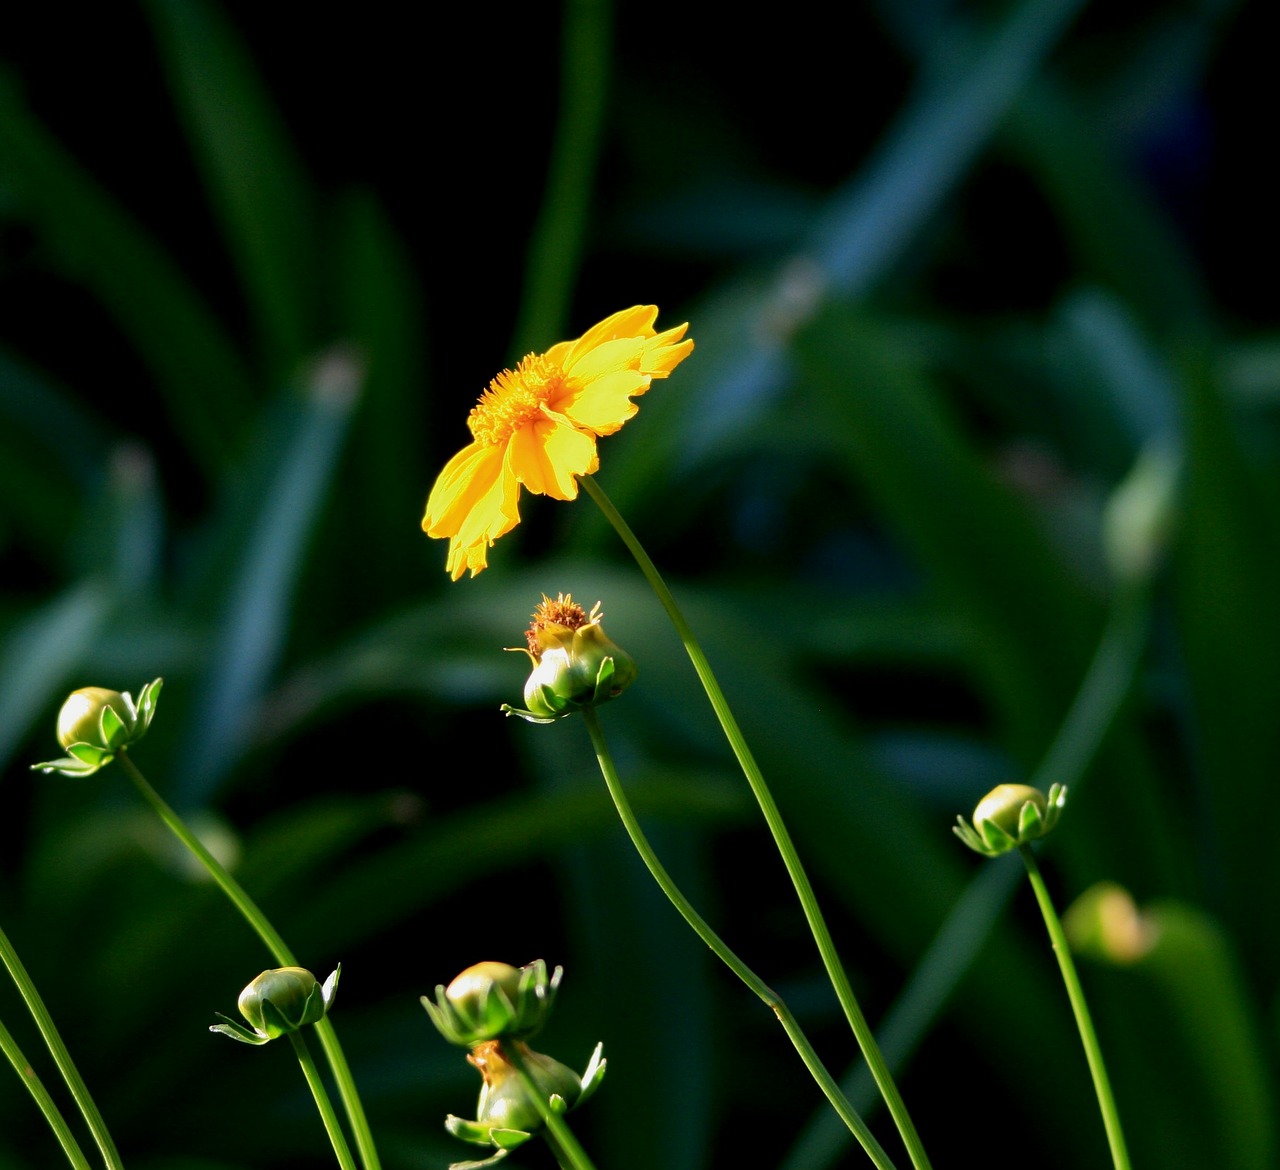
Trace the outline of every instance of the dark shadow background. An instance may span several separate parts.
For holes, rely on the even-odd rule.
[[[42,990],[132,1167],[178,1170],[317,1165],[329,1154],[282,1046],[243,1051],[204,1032],[266,959],[214,891],[184,872],[116,769],[73,783],[27,771],[52,755],[55,711],[70,688],[167,680],[159,719],[134,758],[185,815],[214,818],[247,886],[319,976],[343,962],[340,1027],[389,1170],[465,1158],[440,1123],[471,1108],[476,1077],[430,1028],[414,999],[478,959],[564,963],[566,985],[543,1047],[577,1068],[603,1038],[610,1079],[574,1125],[600,1166],[865,1165],[858,1151],[795,1144],[822,1103],[768,1012],[710,960],[643,874],[608,805],[580,726],[519,726],[496,713],[524,682],[513,646],[542,592],[603,601],[611,634],[641,661],[640,682],[602,714],[624,776],[669,867],[728,940],[789,1002],[837,1074],[854,1052],[773,849],[664,616],[593,506],[529,498],[481,577],[452,584],[417,520],[435,474],[466,439],[464,416],[495,371],[632,303],[658,303],[661,328],[687,319],[698,349],[602,450],[600,478],[686,605],[800,844],[869,1019],[882,1021],[981,866],[947,832],[991,785],[1036,774],[1116,614],[1135,612],[1146,648],[1111,673],[1119,711],[1084,764],[1079,793],[1044,860],[1062,907],[1099,879],[1118,880],[1166,926],[1163,948],[1135,966],[1085,966],[1137,1165],[1263,1167],[1273,1164],[1277,930],[1257,909],[1278,878],[1265,810],[1276,768],[1278,509],[1275,179],[1265,161],[1268,9],[1256,3],[803,4],[760,17],[672,5],[462,6],[412,17],[374,4],[329,18],[292,6],[157,0],[139,5],[13,6],[0,20],[0,660],[9,693],[1,713],[0,921]],[[1056,970],[1028,892],[1022,886],[920,1032],[901,1084],[937,1166],[961,1160],[974,1142],[1047,1169],[1102,1163],[1106,1146]],[[1132,589],[1118,583],[1105,549],[1106,504],[1143,451],[1170,452],[1179,472],[1163,559]],[[575,68],[604,94],[581,215],[556,228],[547,185]],[[0,1169],[50,1165],[55,1149],[31,1101],[0,1076]],[[15,994],[0,988],[0,1016],[48,1085],[57,1080]],[[564,35],[597,19],[599,60]],[[550,1165],[540,1145],[509,1164]],[[980,68],[1001,43],[1007,71]]]

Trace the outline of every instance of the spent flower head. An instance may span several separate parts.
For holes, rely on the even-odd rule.
[[[533,667],[524,687],[525,710],[504,704],[502,710],[536,723],[549,723],[587,707],[596,706],[620,695],[637,675],[636,662],[607,637],[601,624],[603,617],[598,601],[589,614],[567,594],[559,594],[554,601],[545,596],[534,612],[526,637],[526,647],[516,648],[527,653]]]
[[[480,1162],[455,1164],[450,1170],[488,1166],[501,1160],[508,1152],[529,1140],[544,1127],[543,1109],[559,1115],[585,1102],[603,1080],[607,1063],[602,1056],[602,1045],[598,1043],[581,1077],[554,1058],[531,1049],[523,1040],[492,1040],[476,1045],[467,1058],[483,1077],[474,1121],[449,1115],[444,1123],[447,1131],[461,1140],[495,1149],[494,1155]]]
[[[1045,835],[1055,826],[1066,803],[1067,788],[1059,784],[1052,785],[1047,796],[1036,788],[1021,784],[1002,784],[990,791],[975,807],[971,826],[960,816],[952,831],[969,847],[988,857],[997,856]]]
[[[158,678],[141,688],[136,702],[130,694],[99,687],[85,687],[72,692],[64,702],[58,716],[57,734],[60,744],[68,753],[67,757],[34,765],[33,769],[48,773],[57,772],[71,776],[89,776],[110,762],[118,752],[142,738],[151,724],[163,682]]]
[[[489,961],[478,963],[463,971],[446,986],[437,985],[435,1003],[425,995],[420,1000],[436,1028],[451,1043],[467,1048],[498,1038],[526,1038],[540,1030],[550,1013],[563,972],[558,965],[549,976],[545,962],[540,959],[519,969],[506,963]]]
[[[310,971],[299,967],[286,967],[264,971],[245,987],[238,998],[238,1010],[251,1026],[247,1027],[218,1012],[224,1023],[210,1026],[210,1030],[249,1044],[259,1045],[318,1021],[328,1013],[334,1001],[341,968],[339,964],[322,986]]]
[[[467,418],[473,441],[448,461],[431,490],[421,525],[428,536],[450,540],[446,569],[455,581],[468,571],[473,577],[487,566],[487,549],[520,521],[518,505],[521,488],[565,501],[577,497],[577,477],[594,473],[598,469],[597,438],[616,432],[639,408],[631,399],[646,392],[654,378],[664,378],[693,350],[693,340],[683,339],[687,323],[656,333],[657,306],[636,306],[611,315],[575,340],[558,343],[542,354],[529,354],[513,370],[504,370],[494,378]]]

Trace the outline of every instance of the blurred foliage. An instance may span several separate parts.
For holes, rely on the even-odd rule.
[[[861,997],[903,1065],[901,1086],[937,1166],[964,1158],[976,1119],[1000,1116],[1010,1156],[1050,1170],[1105,1163],[1105,1139],[1053,959],[1017,873],[967,854],[948,827],[996,782],[1071,779],[1073,800],[1043,859],[1063,903],[1101,878],[1176,905],[1194,940],[1137,969],[1086,969],[1136,1165],[1262,1170],[1275,1165],[1280,921],[1259,909],[1280,878],[1264,804],[1280,762],[1280,411],[1280,344],[1271,269],[1275,188],[1255,160],[1264,4],[869,1],[842,14],[805,4],[754,22],[659,3],[455,8],[430,43],[378,8],[321,17],[229,0],[148,0],[67,12],[30,5],[6,14],[0,73],[0,784],[0,920],[50,1005],[130,1167],[157,1170],[314,1166],[329,1153],[288,1054],[216,1043],[206,1027],[266,961],[260,943],[181,859],[111,767],[85,783],[35,775],[66,691],[166,679],[163,711],[134,758],[160,790],[239,858],[236,872],[310,968],[345,972],[335,1016],[389,1170],[436,1166],[463,1155],[441,1123],[473,1102],[477,1078],[434,1033],[416,998],[477,960],[563,963],[566,981],[542,1046],[576,1067],[603,1036],[611,1075],[574,1127],[603,1167],[860,1166],[768,1013],[706,955],[631,856],[575,721],[544,728],[500,719],[498,704],[519,699],[524,658],[506,655],[542,592],[603,601],[611,635],[641,662],[637,685],[602,713],[624,776],[667,864],[728,942],[789,1000],[834,1070],[854,1051],[782,872],[673,632],[592,505],[532,499],[480,578],[451,585],[417,518],[477,393],[501,366],[632,303],[659,303],[664,326],[688,319],[698,350],[603,450],[600,479],[686,604],[811,868]],[[1118,587],[1108,570],[1104,505],[1145,451],[1181,469],[1169,554],[1143,585]],[[16,1080],[0,1078],[0,1169],[53,1165],[55,1142]],[[49,1084],[38,1040],[7,985],[0,1017]]]

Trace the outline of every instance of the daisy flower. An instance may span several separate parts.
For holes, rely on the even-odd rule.
[[[421,526],[429,536],[450,540],[446,568],[455,581],[468,571],[474,576],[487,566],[487,548],[519,522],[518,504],[521,488],[565,501],[577,497],[577,477],[592,474],[598,469],[597,438],[617,431],[639,408],[632,398],[646,392],[653,378],[664,378],[693,350],[693,339],[684,339],[687,323],[657,334],[653,327],[658,311],[657,306],[636,306],[611,315],[573,341],[560,342],[542,354],[528,354],[514,371],[507,369],[494,378],[467,419],[473,441],[446,463],[430,494]]]

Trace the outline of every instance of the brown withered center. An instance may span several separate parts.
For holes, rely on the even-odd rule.
[[[538,631],[554,624],[572,631],[579,629],[598,616],[595,607],[589,616],[582,606],[574,602],[571,595],[560,593],[554,601],[545,595],[533,613],[530,627],[526,633],[526,638],[529,649],[535,656],[540,652],[541,646],[538,640]]]

